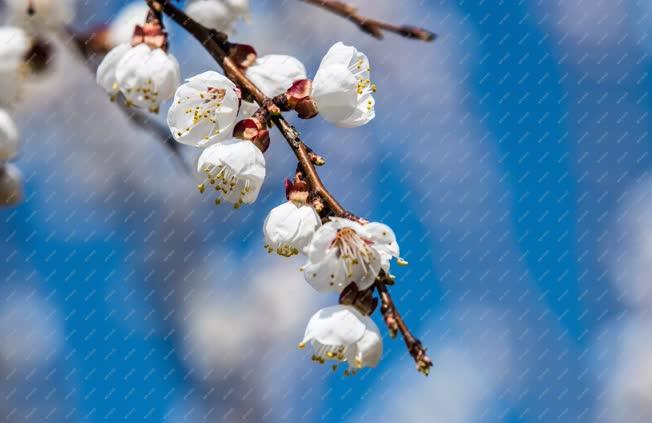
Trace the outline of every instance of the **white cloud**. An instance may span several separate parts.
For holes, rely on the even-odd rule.
[[[652,320],[648,317],[637,316],[620,323],[614,323],[603,330],[603,336],[597,344],[594,351],[596,372],[603,383],[603,389],[599,396],[601,400],[596,415],[596,421],[602,423],[639,422],[647,422],[652,421],[652,340],[649,336],[652,332]]]
[[[23,288],[7,287],[0,294],[0,358],[0,362],[4,363],[10,371],[30,371],[42,365],[51,364],[56,360],[62,343],[62,330],[56,310],[43,299],[37,291]]]
[[[603,241],[603,250],[607,252],[607,262],[611,275],[611,280],[628,303],[633,306],[648,308],[652,307],[652,178],[646,178],[626,192],[622,200],[620,209],[616,212],[610,236]]]

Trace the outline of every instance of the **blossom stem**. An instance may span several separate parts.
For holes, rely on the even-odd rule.
[[[303,172],[303,176],[310,186],[313,193],[323,200],[328,209],[333,215],[357,221],[363,220],[345,209],[325,187],[318,174],[312,159],[312,150],[302,141],[298,132],[282,115],[272,100],[264,95],[260,89],[250,80],[246,76],[239,66],[227,55],[230,45],[226,34],[205,27],[192,19],[168,0],[145,0],[148,5],[155,10],[160,10],[194,36],[223,69],[226,75],[236,83],[240,88],[251,96],[260,106],[268,108],[272,115],[270,119],[283,135],[298,160]],[[386,279],[390,277],[382,271],[376,281],[376,287],[381,298],[383,314],[387,323],[387,316],[391,316],[396,323],[396,328],[401,332],[410,353],[417,364],[417,368],[426,374],[432,364],[419,340],[414,337],[396,309],[386,286]]]
[[[383,39],[383,31],[391,32],[407,38],[430,42],[436,38],[436,34],[419,27],[407,25],[397,25],[366,17],[359,14],[356,8],[344,2],[333,0],[300,0],[300,1],[320,7],[333,13],[348,19],[357,25],[359,29],[375,38],[379,39]]]

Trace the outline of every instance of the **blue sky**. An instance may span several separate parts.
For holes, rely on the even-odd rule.
[[[254,43],[260,53],[295,54],[313,74],[323,53],[337,40],[354,45],[369,55],[378,87],[376,120],[361,129],[340,130],[318,121],[296,122],[309,144],[328,158],[323,179],[352,211],[393,226],[410,267],[396,269],[395,299],[413,330],[429,347],[436,364],[429,379],[417,374],[400,340],[387,340],[381,366],[348,379],[315,366],[294,346],[303,334],[303,325],[319,305],[337,301],[306,290],[293,270],[303,263],[263,257],[261,225],[267,210],[283,200],[282,181],[296,166],[278,135],[267,157],[268,181],[257,204],[242,210],[216,209],[195,192],[193,180],[179,172],[153,138],[131,128],[94,87],[92,77],[68,55],[39,87],[56,87],[21,106],[17,117],[25,140],[18,163],[26,178],[26,202],[16,209],[0,211],[0,250],[5,259],[0,300],[0,328],[26,328],[4,336],[29,350],[49,350],[52,354],[8,361],[19,369],[7,389],[18,392],[0,410],[14,409],[17,422],[37,415],[62,420],[211,421],[246,419],[325,421],[436,421],[459,422],[614,421],[623,402],[611,392],[630,392],[618,377],[624,324],[647,315],[650,305],[627,300],[637,276],[620,274],[619,263],[631,256],[644,276],[651,259],[635,240],[650,229],[639,225],[649,190],[649,41],[646,37],[649,10],[634,0],[607,6],[575,0],[563,4],[443,2],[358,2],[370,15],[418,24],[442,34],[432,46],[391,36],[381,43],[359,33],[351,24],[302,4],[252,1],[252,23],[239,26],[235,39]],[[172,27],[172,48],[187,76],[215,67],[193,40]],[[82,22],[106,22],[124,1],[80,11]],[[8,307],[14,304],[35,311],[24,316]],[[193,318],[194,304],[206,305],[205,314]],[[645,409],[630,415],[645,420]],[[46,333],[43,343],[31,342]]]

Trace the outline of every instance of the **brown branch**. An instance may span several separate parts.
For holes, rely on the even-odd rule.
[[[271,120],[283,135],[299,162],[305,177],[313,192],[321,198],[332,214],[356,220],[361,220],[342,207],[332,194],[326,188],[320,178],[311,157],[312,152],[301,139],[299,134],[296,130],[280,113],[271,99],[265,96],[262,92],[253,82],[249,80],[241,69],[232,59],[228,57],[228,53],[232,46],[226,34],[207,28],[192,19],[168,0],[145,0],[150,7],[164,13],[185,29],[198,40],[223,69],[226,75],[236,83],[244,92],[249,95],[261,106],[267,108],[272,115]],[[376,286],[381,298],[386,322],[389,315],[396,323],[396,327],[402,334],[409,351],[417,364],[417,368],[426,374],[432,364],[419,340],[414,337],[393,304],[391,297],[386,287],[389,276],[382,272],[377,279]],[[390,331],[395,332],[390,325]]]
[[[383,31],[391,32],[407,38],[430,42],[436,38],[436,34],[419,27],[408,25],[397,25],[366,17],[359,14],[357,9],[350,4],[334,0],[300,0],[300,1],[320,7],[342,17],[346,18],[354,23],[364,32],[378,39],[383,39]]]

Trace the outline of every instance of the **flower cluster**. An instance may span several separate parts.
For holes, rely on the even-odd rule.
[[[137,19],[143,19],[144,9],[126,10],[120,19],[123,23],[113,29],[113,43],[121,42],[106,55],[97,72],[97,82],[112,96],[123,95],[129,104],[157,111],[161,101],[174,96],[166,118],[172,136],[177,142],[199,149],[196,167],[200,193],[214,192],[216,204],[227,202],[238,208],[257,199],[265,178],[266,166],[264,154],[269,144],[269,128],[273,116],[283,111],[295,110],[300,118],[310,118],[319,115],[336,126],[349,128],[364,125],[374,118],[374,85],[370,78],[370,65],[367,56],[351,46],[338,42],[328,50],[312,80],[308,79],[304,65],[294,57],[276,54],[259,57],[251,46],[231,44],[226,54],[254,86],[266,97],[264,101],[244,91],[227,77],[215,71],[209,71],[190,77],[180,85],[178,64],[167,51],[167,38],[160,22],[149,12],[144,26],[136,25],[130,43],[124,43],[125,35]],[[286,201],[270,211],[263,224],[266,250],[284,257],[304,255],[306,262],[301,269],[308,284],[319,292],[340,294],[340,304],[320,310],[309,321],[300,348],[310,345],[313,350],[313,361],[324,363],[330,360],[348,364],[345,374],[355,373],[361,367],[376,367],[382,354],[382,338],[376,325],[369,316],[377,305],[372,289],[379,276],[388,275],[392,258],[403,264],[394,232],[386,225],[354,218],[334,217],[298,169],[292,181],[286,180]],[[247,2],[232,0],[193,0],[186,7],[187,14],[206,27],[226,31],[247,11]]]

